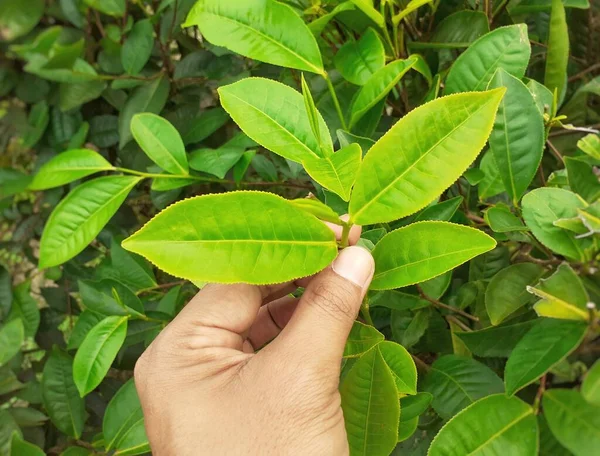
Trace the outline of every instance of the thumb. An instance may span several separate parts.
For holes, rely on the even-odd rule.
[[[299,302],[291,319],[275,342],[288,352],[292,351],[305,358],[307,362],[314,361],[329,366],[339,364],[342,357],[345,343],[374,273],[374,261],[369,251],[363,248],[353,246],[343,250],[329,268],[323,271],[311,280]]]

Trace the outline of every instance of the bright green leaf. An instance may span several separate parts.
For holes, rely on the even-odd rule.
[[[380,27],[385,27],[385,19],[380,12],[376,10],[373,6],[372,0],[351,0],[354,5],[359,9],[376,24]]]
[[[207,281],[228,283],[241,282],[260,284],[281,282],[314,274],[328,265],[337,256],[337,246],[333,232],[315,217],[300,210],[276,195],[259,192],[234,192],[225,194],[206,195],[181,201],[169,207],[149,222],[139,231],[123,242],[123,247],[148,258],[152,262],[172,275],[198,281]],[[211,258],[208,262],[198,262],[197,258]],[[172,229],[174,222],[179,227],[175,233]]]
[[[589,315],[586,306],[589,301],[589,296],[584,286],[579,277],[568,264],[565,263],[560,265],[553,275],[533,286],[528,286],[526,290],[542,299],[533,306],[538,315],[544,317],[585,321],[589,319]]]
[[[189,157],[189,166],[193,169],[211,174],[219,178],[223,179],[227,173],[240,159],[244,153],[244,148],[224,146],[218,149],[209,149],[205,148],[192,151]]]
[[[584,161],[573,157],[565,157],[565,162],[568,175],[568,180],[571,190],[578,194],[587,201],[592,203],[600,199],[600,181],[592,166]]]
[[[101,383],[109,369],[126,337],[128,317],[110,316],[100,321],[97,325],[92,328],[83,341],[78,349],[73,362],[73,378],[81,397],[85,396],[93,390]]]
[[[303,165],[307,173],[318,183],[339,196],[345,201],[349,201],[351,191],[361,164],[362,156],[362,151],[359,145],[354,143],[339,150],[331,155],[321,158],[310,158],[304,161]]]
[[[0,366],[2,366],[12,359],[20,350],[25,336],[23,323],[20,318],[16,318],[7,322],[0,327]]]
[[[351,454],[358,456],[388,456],[397,444],[397,435],[400,413],[400,409],[394,376],[387,365],[380,351],[375,347],[363,355],[353,366],[344,379],[340,387],[340,391],[346,429]]]
[[[526,322],[511,324],[510,322],[506,324],[494,327],[490,327],[476,331],[464,332],[457,332],[456,335],[464,342],[467,347],[474,355],[482,357],[495,357],[508,358],[516,345],[538,320],[531,320]]]
[[[400,399],[401,413],[400,422],[407,422],[425,412],[433,399],[433,397],[430,393],[424,392],[420,392],[415,395],[406,396]]]
[[[409,57],[408,59],[395,61],[376,71],[363,85],[356,95],[352,103],[350,113],[350,128],[356,125],[358,121],[382,100],[383,100],[409,70],[414,66],[417,61],[416,57]]]
[[[368,28],[367,30],[359,40],[346,42],[337,52],[334,59],[335,66],[345,79],[354,84],[362,86],[368,81],[371,76],[384,67],[385,63],[385,50],[382,42],[378,35],[372,28]]]
[[[14,433],[12,437],[11,451],[10,456],[45,456],[45,452],[37,446],[26,441],[19,437],[18,433]]]
[[[351,221],[362,225],[391,221],[411,214],[424,207],[453,183],[464,172],[484,146],[492,127],[496,111],[504,93],[504,88],[488,92],[460,94],[438,99],[412,111],[398,122],[374,145],[366,156],[358,175],[350,204]]]
[[[92,150],[86,149],[78,149],[76,150],[70,150],[59,154],[42,166],[28,187],[33,190],[43,190],[67,184],[74,181],[101,171],[115,169],[107,160],[98,153]]]
[[[536,81],[531,78],[527,83],[527,88],[531,93],[541,114],[545,114],[552,115],[552,110],[554,102],[553,94],[548,88]]]
[[[132,188],[141,180],[137,177],[123,176],[108,176],[89,181],[75,188],[54,210],[48,220],[41,238],[39,268],[46,268],[58,265],[68,260],[83,250],[96,236],[119,208]]]
[[[589,370],[586,375],[582,383],[581,388],[581,393],[585,400],[590,403],[596,406],[600,406],[600,361],[596,361]]]
[[[105,442],[105,447],[107,451],[112,450],[116,450],[116,454],[123,454],[132,455],[149,453],[150,449],[144,426],[144,420],[140,402],[133,379],[131,379],[121,387],[108,404],[104,416],[102,429]]]
[[[559,105],[561,104],[566,92],[567,82],[567,69],[569,57],[569,33],[564,6],[561,0],[552,0],[552,7],[549,26],[548,45],[544,83],[547,88],[553,93],[557,91],[558,95]]]
[[[411,394],[413,395],[417,393],[417,372],[415,364],[411,356],[403,346],[390,341],[382,341],[377,347],[381,354],[385,362],[390,369],[394,377],[398,394]]]
[[[316,40],[301,18],[287,5],[271,0],[237,0],[233,2],[224,2],[220,0],[200,0],[191,10],[183,27],[198,26],[204,37],[214,45],[221,46],[244,56],[271,64],[317,73],[324,74],[322,59]]]
[[[105,14],[116,17],[120,17],[124,15],[126,11],[126,0],[83,0],[87,5]]]
[[[494,232],[501,233],[517,231],[526,231],[528,230],[520,219],[512,213],[508,207],[501,205],[497,205],[487,209],[484,213],[484,217],[485,221]]]
[[[141,113],[133,116],[131,123],[131,132],[136,141],[148,156],[158,165],[167,172],[174,174],[188,174],[189,170],[187,158],[184,144],[179,134],[173,125],[165,119],[154,114],[148,113]]]
[[[344,357],[347,358],[359,357],[376,345],[384,341],[385,336],[372,326],[355,321],[348,337],[344,350]]]
[[[39,22],[44,12],[45,4],[45,0],[33,0],[25,2],[18,0],[3,0],[0,4],[0,41],[11,41],[30,32]]]
[[[517,398],[511,398],[498,394],[479,400],[463,411],[445,425],[434,439],[428,452],[428,456],[499,455],[504,454],[508,451],[511,456],[530,456],[538,453],[538,429],[537,420],[533,410],[528,404]]]
[[[577,147],[589,156],[595,159],[600,160],[600,135],[596,134],[590,134],[580,139],[577,143]]]
[[[317,199],[311,198],[301,198],[299,199],[291,200],[290,203],[299,208],[313,215],[321,220],[340,225],[342,224],[339,215],[332,209]]]
[[[434,0],[410,0],[408,4],[398,14],[393,17],[393,22],[396,26],[407,16],[415,11],[422,6],[432,2]]]
[[[527,189],[536,174],[541,161],[545,142],[545,131],[543,118],[531,93],[521,81],[508,73],[500,67],[490,81],[489,88],[507,87],[507,91],[500,104],[492,132],[489,139],[489,144],[505,187],[515,206]]]
[[[246,78],[233,84],[218,88],[223,107],[246,134],[255,141],[278,155],[299,163],[311,158],[322,157],[333,152],[333,147],[327,126],[319,114],[319,122],[321,144],[319,144],[312,131],[302,95],[292,88],[278,82],[261,78]]]
[[[446,81],[445,94],[450,94],[458,92],[480,91],[485,89],[498,68],[502,68],[515,77],[522,78],[528,65],[531,52],[527,30],[527,26],[524,23],[498,28],[491,32],[486,34],[470,45],[468,49],[458,57],[451,68]]]
[[[126,72],[131,75],[136,75],[142,70],[150,58],[154,45],[154,31],[150,19],[144,19],[135,23],[132,28],[125,41],[121,50],[121,63]]]
[[[476,256],[493,249],[496,244],[493,239],[481,231],[469,227],[443,222],[419,222],[394,231],[386,235],[377,245],[372,253],[375,259],[376,267],[371,289],[393,289],[425,281],[452,269]]]
[[[600,446],[600,408],[586,402],[576,390],[552,389],[544,394],[542,403],[545,417],[552,432],[559,442],[577,456],[586,456],[595,454]]]

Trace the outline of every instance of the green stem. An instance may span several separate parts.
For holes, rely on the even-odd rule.
[[[506,5],[508,2],[508,0],[502,0],[496,7],[493,12],[492,14],[492,18],[495,18],[502,10]]]
[[[340,245],[343,249],[349,245],[349,234],[352,227],[352,223],[345,223],[341,226],[343,226],[341,240]]]
[[[370,314],[370,309],[368,300],[368,296],[366,295],[361,305],[360,311],[361,315],[365,321],[368,325],[374,326],[374,324],[372,318]]]
[[[328,74],[325,71],[322,75],[326,82],[331,95],[338,115],[340,119],[343,130],[349,130],[344,116],[334,87]]]
[[[181,175],[163,174],[147,173],[129,169],[125,168],[116,167],[114,170],[146,178],[158,178],[181,179],[193,179],[199,181],[221,183],[225,181],[215,178],[195,176],[191,175]]]
[[[386,42],[390,48],[394,57],[397,58],[398,56],[398,52],[396,48],[395,44],[392,40],[389,34],[385,20],[385,6],[386,2],[381,2],[380,12],[384,19],[384,23],[381,29],[385,38]],[[398,27],[393,27],[395,31]],[[392,11],[392,17],[393,15],[393,9]]]

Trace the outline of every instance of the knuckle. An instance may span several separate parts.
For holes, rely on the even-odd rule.
[[[337,319],[355,319],[356,310],[354,304],[355,298],[355,292],[348,287],[334,280],[329,280],[320,282],[313,287],[308,289],[305,294],[308,294],[307,298],[310,304],[327,314]]]

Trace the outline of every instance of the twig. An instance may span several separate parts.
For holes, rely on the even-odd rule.
[[[422,298],[428,301],[436,307],[450,311],[460,315],[475,322],[479,322],[479,318],[468,313],[462,310],[455,307],[450,306],[430,297],[425,294],[420,285],[416,285],[420,295]]]
[[[598,124],[593,124],[588,126],[580,127],[578,128],[580,129],[567,129],[556,131],[550,133],[549,137],[552,137],[573,134],[578,133],[585,132],[585,130],[595,130],[600,128],[600,123],[596,123]]]
[[[546,389],[546,386],[547,374],[545,374],[541,377],[540,381],[540,385],[539,387],[534,401],[533,408],[536,414],[540,413],[539,412],[539,408],[541,400],[542,397]]]
[[[472,329],[466,325],[461,321],[457,318],[451,315],[446,316],[447,321],[454,323],[466,332],[472,332]]]
[[[417,367],[426,372],[427,372],[432,368],[422,360],[415,355],[411,354],[412,357]]]
[[[180,285],[187,283],[187,281],[185,280],[181,280],[179,281],[162,284],[159,284],[153,287],[143,288],[145,289],[138,290],[136,294],[138,295],[152,291],[161,289],[174,287]]]
[[[94,12],[95,22],[99,30],[101,35],[103,38],[106,37],[106,34],[103,26],[100,19],[99,14],[96,9]]]
[[[577,80],[581,78],[589,73],[594,71],[598,69],[600,69],[600,62],[599,62],[578,73],[574,75],[568,79],[568,82],[572,82]]]
[[[562,164],[564,167],[565,163],[564,158],[558,149],[552,144],[550,140],[547,140],[547,144],[551,151],[555,156]]]

